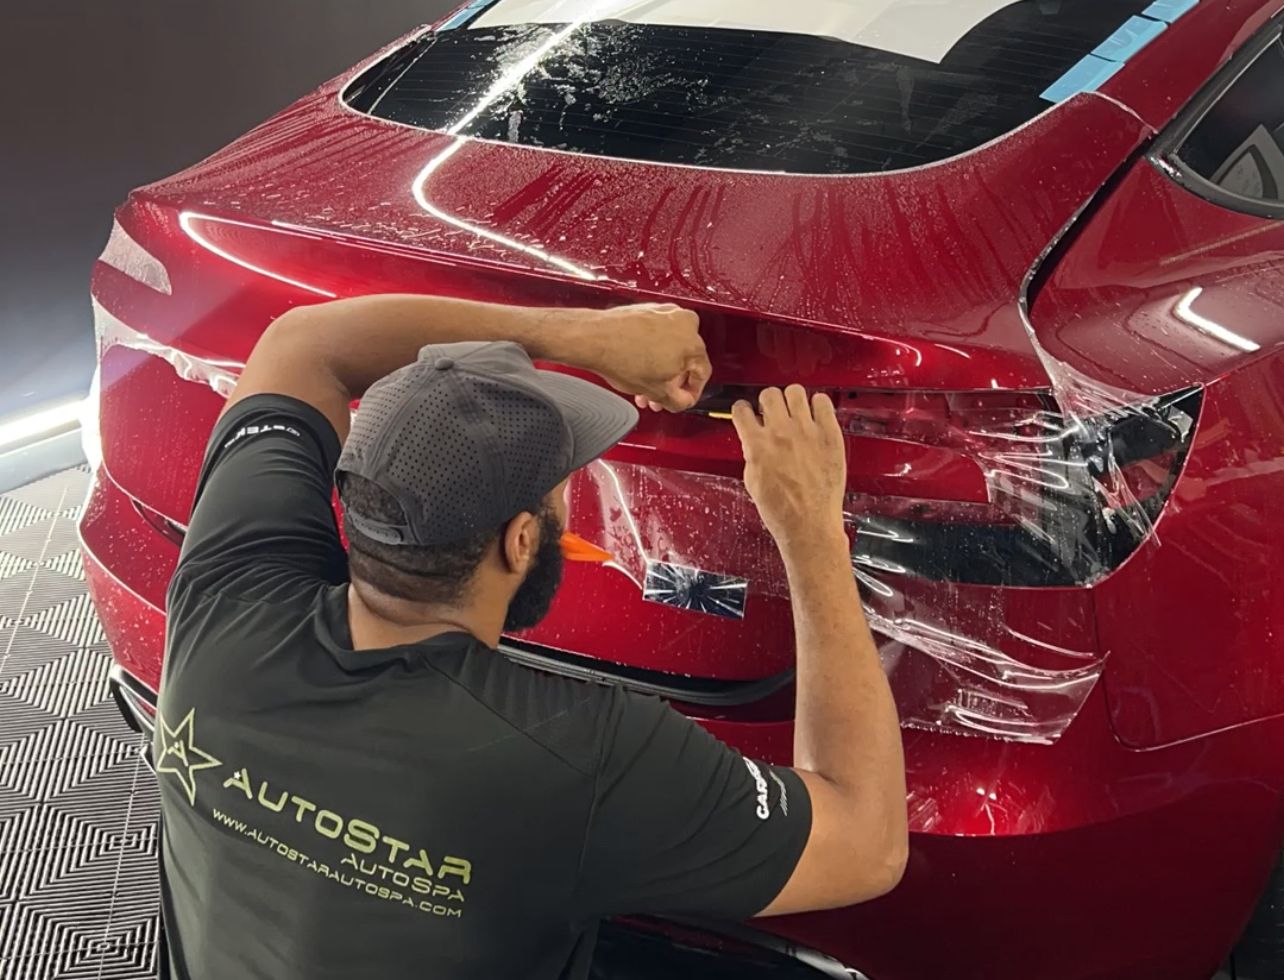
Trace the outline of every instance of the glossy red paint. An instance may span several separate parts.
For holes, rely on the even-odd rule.
[[[1120,101],[1157,131],[1167,125],[1181,108],[1200,90],[1211,75],[1246,41],[1270,20],[1281,8],[1279,1],[1265,3],[1260,0],[1227,0],[1222,3],[1199,3],[1163,35],[1163,43],[1148,45],[1131,58],[1127,66],[1101,88],[1102,94]]]
[[[1145,747],[1169,743],[1284,713],[1284,675],[1273,669],[1270,656],[1284,637],[1284,600],[1275,581],[1284,563],[1284,460],[1284,364],[1278,356],[1284,320],[1284,223],[1227,210],[1192,194],[1166,178],[1150,160],[1138,160],[1059,260],[1030,315],[1047,351],[1099,381],[1133,391],[1158,393],[1196,382],[1207,386],[1200,425],[1186,470],[1152,537],[1124,570],[1097,588],[1098,637],[1113,661],[1106,677],[1115,727],[1125,743]],[[1200,327],[1208,320],[1230,333],[1212,334]]]
[[[1282,845],[1284,675],[1266,654],[1280,644],[1284,529],[1280,515],[1284,317],[1284,225],[1224,211],[1172,183],[1142,156],[1151,137],[1281,2],[1199,4],[1095,95],[1080,95],[1005,138],[957,159],[906,173],[839,178],[701,171],[467,141],[360,117],[337,100],[348,72],[189,171],[136,192],[116,216],[122,230],[165,271],[165,287],[128,262],[98,262],[92,279],[100,329],[102,464],[81,527],[90,586],[118,663],[153,689],[160,683],[165,589],[178,549],[156,522],[186,523],[203,445],[236,368],[275,315],[328,296],[395,290],[555,306],[663,298],[697,307],[721,385],[810,384],[879,399],[920,398],[900,414],[938,421],[927,398],[955,391],[1051,398],[1058,389],[1035,345],[1093,381],[1151,395],[1198,384],[1206,390],[1192,449],[1154,532],[1113,574],[1070,587],[1018,588],[908,577],[898,585],[904,606],[949,609],[952,632],[1029,668],[1052,670],[1067,651],[1104,673],[1053,745],[906,730],[913,854],[907,880],[891,897],[857,908],[758,923],[884,980],[954,977],[993,980],[1204,980],[1240,931]],[[742,464],[724,421],[651,416],[611,457],[613,467],[669,486],[638,494],[639,516],[681,539],[681,553],[753,571],[745,620],[705,617],[643,601],[635,581],[597,566],[572,566],[551,617],[527,638],[613,663],[724,680],[768,678],[792,665],[789,616],[770,544],[733,484]],[[956,520],[990,503],[989,464],[958,444],[866,431],[850,439],[851,493],[886,510],[937,503]],[[684,709],[743,751],[787,764],[793,727],[783,694],[754,707]],[[1197,286],[1192,308],[1259,345],[1253,354],[1203,339],[1175,311]],[[950,676],[903,670],[892,675],[899,699],[940,688]],[[1028,333],[1020,304],[1027,277],[1071,222],[1075,226],[1035,278]],[[615,519],[577,507],[578,532],[600,532]],[[580,482],[580,504],[599,499]]]

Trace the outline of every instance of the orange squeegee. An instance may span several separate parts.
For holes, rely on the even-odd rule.
[[[564,558],[569,561],[586,562],[602,564],[611,562],[615,559],[611,553],[570,532],[564,532],[560,539],[560,546]]]

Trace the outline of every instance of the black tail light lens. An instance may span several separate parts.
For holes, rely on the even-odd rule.
[[[952,453],[979,466],[985,491],[958,495],[953,488],[966,485],[955,472],[940,471],[938,484],[925,496],[921,472],[901,495],[895,487],[876,493],[865,492],[854,475],[846,502],[857,532],[853,556],[857,570],[984,585],[1058,587],[1088,584],[1118,567],[1145,539],[1167,500],[1189,448],[1201,404],[1201,390],[1189,388],[1098,419],[1073,419],[1062,414],[1050,396],[1038,393],[989,391],[951,393],[856,391],[832,392],[854,459],[875,439]],[[736,398],[755,398],[754,388],[721,388],[710,393],[695,410],[716,419],[725,417]]]
[[[1171,394],[1102,420],[1071,420],[1048,408],[1003,421],[992,414],[984,425],[963,428],[946,423],[936,431],[970,446],[984,467],[991,500],[985,505],[886,499],[850,501],[858,531],[853,556],[857,567],[903,570],[918,577],[988,585],[1061,588],[1091,583],[1121,566],[1152,530],[1181,470],[1194,433],[1202,395],[1198,389]],[[847,419],[847,432],[861,431],[859,418]]]

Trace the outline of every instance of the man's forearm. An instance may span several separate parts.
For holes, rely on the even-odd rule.
[[[521,344],[533,357],[580,367],[591,367],[590,332],[584,328],[588,310],[521,307],[421,295],[385,294],[341,300],[293,310],[284,316],[306,322],[306,329],[316,350],[353,397],[359,397],[376,380],[414,360],[421,346],[466,341],[511,341]]]
[[[782,550],[789,578],[797,645],[797,702],[795,724],[795,765],[818,774],[852,797],[853,809],[863,826],[851,830],[865,833],[873,850],[879,849],[881,836],[892,842],[904,838],[906,816],[903,756],[896,708],[871,634],[867,626],[851,569],[846,535],[837,527],[826,535]]]
[[[602,344],[589,325],[594,311],[517,307],[417,295],[385,294],[334,301],[295,309],[281,316],[264,335],[250,357],[231,403],[257,391],[275,391],[301,398],[324,412],[343,439],[348,429],[348,405],[378,379],[413,361],[422,346],[438,343],[509,340],[521,344],[533,357],[593,370]]]

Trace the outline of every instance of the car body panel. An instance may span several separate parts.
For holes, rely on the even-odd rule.
[[[211,388],[199,392],[153,361],[159,344],[194,362],[235,370],[269,320],[291,306],[335,295],[407,289],[507,302],[598,305],[611,297],[672,300],[696,306],[722,384],[935,389],[1046,388],[1047,379],[1019,312],[1020,285],[1047,246],[1147,133],[1134,118],[1106,99],[1083,96],[1057,107],[1006,138],[956,160],[906,173],[841,179],[734,173],[586,158],[475,141],[460,142],[351,114],[336,101],[337,84],[292,108],[193,170],[143,190],[119,222],[168,272],[170,294],[100,264],[94,276],[101,332],[120,341],[103,351],[102,421],[106,469],[145,505],[184,525],[196,478],[190,466],[153,474],[148,445],[156,426],[175,420],[172,449],[192,459],[219,408]],[[641,602],[637,567],[631,583],[599,568],[576,568],[571,575],[595,587],[565,590],[550,620],[529,635],[537,641],[639,667],[725,679],[768,677],[792,666],[782,570],[738,483],[738,450],[728,425],[648,417],[611,461],[664,467],[665,483],[642,491],[656,539],[685,538],[668,549],[678,563],[746,577],[763,612],[742,622],[694,617]],[[929,588],[896,603],[896,615],[920,607],[949,606],[953,630],[1038,671],[1077,670],[1093,655],[1088,615],[1064,616],[1065,602],[1047,592],[1025,618],[1039,625],[1030,641],[994,615],[1008,600],[968,588]],[[991,494],[972,461],[925,458],[925,450],[882,440],[852,445],[850,489],[857,494],[914,496],[919,473],[945,495],[964,501]],[[714,536],[673,511],[694,498],[738,517]],[[905,671],[925,693],[949,680],[930,664]],[[590,271],[583,279],[540,257],[549,242],[558,242],[557,261]],[[212,213],[234,178],[237,217]],[[1093,676],[1084,675],[1056,725],[1067,723]],[[1029,147],[1046,146],[1047,167],[1027,166]],[[584,615],[605,602],[619,612],[611,618]],[[1076,138],[1085,128],[1096,135],[1089,153]],[[942,466],[956,472],[942,485]]]
[[[1113,723],[1120,737],[1129,745],[1152,748],[1284,713],[1284,679],[1278,666],[1284,628],[1284,586],[1279,575],[1284,563],[1284,361],[1266,358],[1211,386],[1200,430],[1185,472],[1152,541],[1133,557],[1128,578],[1149,583],[1143,593],[1108,580],[1097,592],[1098,630],[1103,649],[1112,659],[1105,676]]]
[[[1134,556],[1128,574],[1104,581],[1097,591],[1098,637],[1112,664],[1106,675],[1114,725],[1126,743],[1147,748],[1284,712],[1284,676],[1269,664],[1284,632],[1284,596],[1275,573],[1284,558],[1284,453],[1280,441],[1284,428],[1284,373],[1284,222],[1221,208],[1170,179],[1149,158],[1136,161],[1057,261],[1030,312],[1042,345],[1056,359],[1116,390],[1148,395],[1195,381],[1207,386],[1200,427],[1181,480],[1151,540]]]
[[[1280,255],[1284,248],[1284,223],[1219,207],[1168,179],[1149,159],[1138,159],[1097,207],[1093,219],[1077,229],[1034,296],[1030,316],[1042,349],[1058,361],[1109,388],[1146,397],[1193,383],[1209,384],[1278,348],[1284,341],[1279,312],[1284,311],[1284,285]]]
[[[851,384],[853,367],[863,382],[881,387],[967,388],[980,372],[1004,388],[1039,388],[1047,383],[1013,304],[1019,285],[1049,243],[1149,132],[1133,116],[1107,100],[1086,96],[1057,107],[1001,141],[942,164],[903,173],[842,178],[742,173],[610,160],[448,137],[360,116],[341,106],[331,85],[185,173],[139,191],[143,200],[186,215],[173,255],[190,264],[194,246],[211,254],[191,268],[191,281],[204,293],[214,292],[214,259],[279,282],[296,302],[416,282],[466,295],[493,295],[485,272],[502,265],[512,300],[589,303],[607,290],[679,301],[783,324],[801,323],[863,340],[845,352],[819,342],[782,361],[772,341],[714,332],[711,339],[728,383],[765,383],[794,374],[811,383]],[[249,316],[242,331],[213,319],[184,325],[186,343],[243,359],[258,333]],[[398,265],[426,255],[469,268],[460,282],[446,282],[441,269]],[[1029,167],[1028,152],[1037,144],[1048,159],[1038,168]],[[947,348],[962,342],[975,362],[968,364]],[[538,284],[523,284],[515,269],[539,274]],[[237,193],[226,203],[225,187],[235,178]],[[363,256],[339,243],[359,241]],[[927,232],[954,228],[957,238]]]
[[[1280,0],[1229,0],[1225,3],[1197,2],[1155,42],[1143,48],[1128,61],[1127,66],[1101,87],[1101,94],[1119,101],[1157,132],[1165,127],[1188,101],[1198,93],[1212,75],[1246,42],[1284,8]]]

